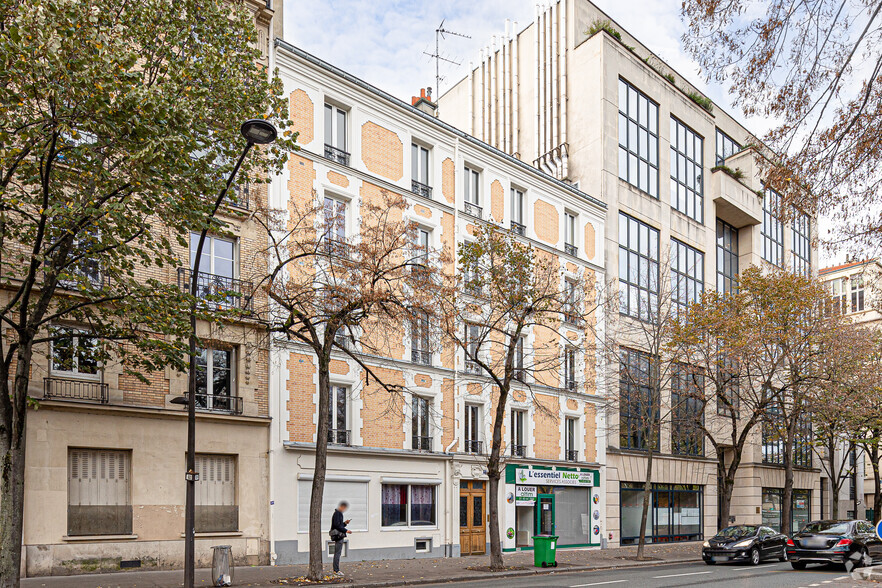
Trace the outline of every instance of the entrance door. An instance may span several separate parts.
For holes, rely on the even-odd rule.
[[[460,488],[460,549],[461,555],[477,555],[486,553],[486,535],[485,482],[476,480],[462,480]]]
[[[537,535],[555,535],[555,529],[554,500],[554,494],[539,494],[537,498],[536,518],[536,525]]]

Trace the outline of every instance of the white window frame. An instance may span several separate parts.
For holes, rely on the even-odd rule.
[[[392,525],[386,526],[382,525],[382,513],[381,516],[381,530],[385,531],[392,530],[434,530],[439,528],[439,517],[440,485],[427,482],[426,484],[408,483],[400,483],[385,482],[381,483],[380,491],[381,495],[380,505],[382,510],[383,504],[382,499],[383,486],[407,486],[407,502],[405,507],[406,515],[406,525]],[[431,525],[415,525],[412,523],[411,512],[413,501],[413,486],[424,486],[433,488],[433,502],[435,523]]]
[[[573,451],[578,453],[580,450],[579,437],[580,439],[579,428],[580,418],[573,416],[566,416],[564,420],[564,445],[566,453]]]
[[[527,441],[527,429],[526,425],[528,418],[528,410],[516,406],[511,408],[510,413],[510,441],[512,446],[520,446],[524,447],[523,455],[518,457],[527,457],[528,442]],[[513,451],[509,452],[514,455]]]
[[[478,453],[474,451],[468,451],[470,442],[478,442],[479,446],[483,443],[483,405],[476,403],[465,403],[464,409],[463,430],[463,443],[467,453]],[[483,453],[483,447],[481,447],[482,451],[480,453]]]
[[[350,415],[351,411],[350,392],[348,386],[338,384],[331,382],[329,392],[329,436],[335,432],[345,432],[344,434],[346,443],[351,443],[351,430],[349,427],[351,419]],[[340,426],[338,408],[342,399],[344,413],[344,422],[342,427]],[[339,434],[335,438],[336,444],[342,444]]]
[[[103,373],[103,366],[100,359],[96,359],[96,372],[93,374],[79,371],[78,342],[79,338],[95,340],[95,353],[100,356],[100,352],[99,347],[100,343],[97,338],[86,330],[73,327],[63,326],[54,326],[50,328],[55,338],[60,332],[64,332],[66,337],[70,337],[71,341],[72,353],[73,370],[65,370],[56,368],[55,354],[57,342],[54,338],[50,343],[49,364],[50,375],[55,375],[71,379],[76,379],[94,381],[101,381]]]
[[[577,229],[578,225],[578,214],[568,210],[564,210],[564,242],[565,246],[568,245],[575,249],[575,255],[578,251]]]
[[[411,158],[412,175],[412,180],[421,184],[427,187],[431,187],[431,173],[432,149],[416,141],[412,141]],[[422,168],[425,163],[425,169]]]
[[[238,278],[238,254],[237,240],[216,236],[209,234],[206,238],[203,248],[200,267],[199,271],[201,275],[207,274],[216,275],[233,280]],[[230,260],[232,268],[232,276],[226,276],[217,273],[216,267],[218,259],[216,252],[216,246],[218,242],[229,244],[231,246],[232,256]],[[193,269],[195,262],[195,251],[201,234],[191,231],[190,236],[190,268]],[[205,270],[201,269],[207,260],[208,268]]]
[[[350,124],[349,117],[349,110],[326,100],[324,104],[323,127],[325,136],[324,141],[325,145],[329,146],[344,152],[349,152],[348,147],[349,140],[348,133]],[[343,122],[342,141],[342,145],[338,144],[340,137],[340,131],[339,126],[340,120],[339,115],[342,114]],[[330,111],[330,121],[328,115]]]

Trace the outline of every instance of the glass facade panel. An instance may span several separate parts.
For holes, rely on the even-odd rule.
[[[641,320],[654,321],[658,307],[659,255],[659,231],[627,215],[620,213],[619,218],[619,278],[620,312]]]
[[[702,538],[703,486],[687,485],[653,484],[650,518],[647,522],[647,542],[667,542],[690,541]],[[621,544],[635,544],[638,540],[642,510],[643,482],[621,482]]]
[[[796,274],[808,277],[811,273],[811,222],[809,216],[798,211],[794,211],[794,215],[792,229],[793,237],[792,242],[793,260],[793,270]]]
[[[717,291],[721,293],[737,292],[738,286],[739,261],[738,256],[738,229],[717,218]]]
[[[559,536],[559,545],[579,545],[588,544],[591,525],[589,509],[590,501],[589,488],[561,487],[554,487],[555,529],[555,534]]]
[[[658,105],[641,92],[620,78],[619,83],[619,177],[655,198],[658,198]]]
[[[671,288],[674,311],[678,313],[687,310],[688,306],[698,301],[703,293],[704,289],[704,253],[676,239],[671,238]]]
[[[703,223],[703,138],[694,132],[677,119],[672,117],[670,123],[671,128],[670,143],[671,152],[670,159],[670,174],[671,204],[673,208],[700,223]]]
[[[802,489],[792,489],[791,516],[791,527],[789,531],[781,529],[782,519],[783,489],[778,488],[762,488],[762,525],[770,527],[778,532],[782,532],[789,535],[798,532],[810,520],[811,502],[811,491]]]
[[[764,260],[778,267],[783,267],[783,252],[784,230],[783,223],[780,219],[781,203],[781,197],[779,193],[767,187],[763,201],[763,210],[762,237],[763,245],[762,256]]]
[[[650,428],[655,429],[653,443],[658,447],[659,425],[659,410],[657,397],[652,388],[651,370],[654,369],[652,358],[649,354],[624,348],[621,353],[620,370],[620,448],[644,450],[649,448]]]

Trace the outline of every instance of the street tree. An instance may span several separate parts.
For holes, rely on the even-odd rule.
[[[186,367],[189,304],[186,295],[157,278],[163,268],[179,266],[189,232],[204,228],[217,195],[243,146],[238,127],[246,119],[268,116],[283,129],[287,120],[279,85],[257,66],[256,34],[250,13],[243,7],[189,0],[158,0],[147,2],[41,0],[0,2],[0,114],[0,319],[3,329],[0,352],[0,587],[19,586],[24,489],[26,427],[34,372],[33,356],[71,337],[59,323],[76,323],[90,330],[98,361],[118,360],[137,378],[169,365],[182,370]],[[291,136],[246,162],[241,173],[277,168]]]

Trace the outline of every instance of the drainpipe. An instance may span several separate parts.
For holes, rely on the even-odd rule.
[[[560,103],[560,143],[563,145],[567,143],[567,114],[568,98],[567,75],[568,32],[567,27],[567,0],[560,0]],[[560,155],[562,160],[561,179],[568,179],[568,158],[567,149],[563,148]]]
[[[518,77],[518,50],[519,52],[517,22],[514,22],[513,27],[514,32],[513,36],[511,49],[512,73],[512,150],[512,154],[519,154],[519,112],[518,108],[520,87]]]
[[[536,5],[534,25],[535,46],[534,99],[534,106],[536,114],[536,127],[534,133],[535,158],[538,160],[540,156],[540,139],[541,127],[540,123],[541,117],[541,110],[539,102],[540,56],[540,7]]]
[[[502,81],[502,125],[503,135],[502,144],[504,152],[509,153],[509,81],[510,69],[509,65],[510,59],[510,29],[511,21],[506,18],[505,33],[502,43],[503,70]]]
[[[497,140],[497,130],[498,122],[497,101],[498,97],[497,84],[498,55],[497,46],[497,38],[493,34],[491,43],[490,64],[490,87],[489,91],[490,115],[490,144],[495,147],[498,147]]]
[[[475,134],[474,115],[474,70],[473,64],[470,60],[469,64],[468,85],[468,124],[469,134],[474,135]],[[440,94],[440,90],[437,90]]]

